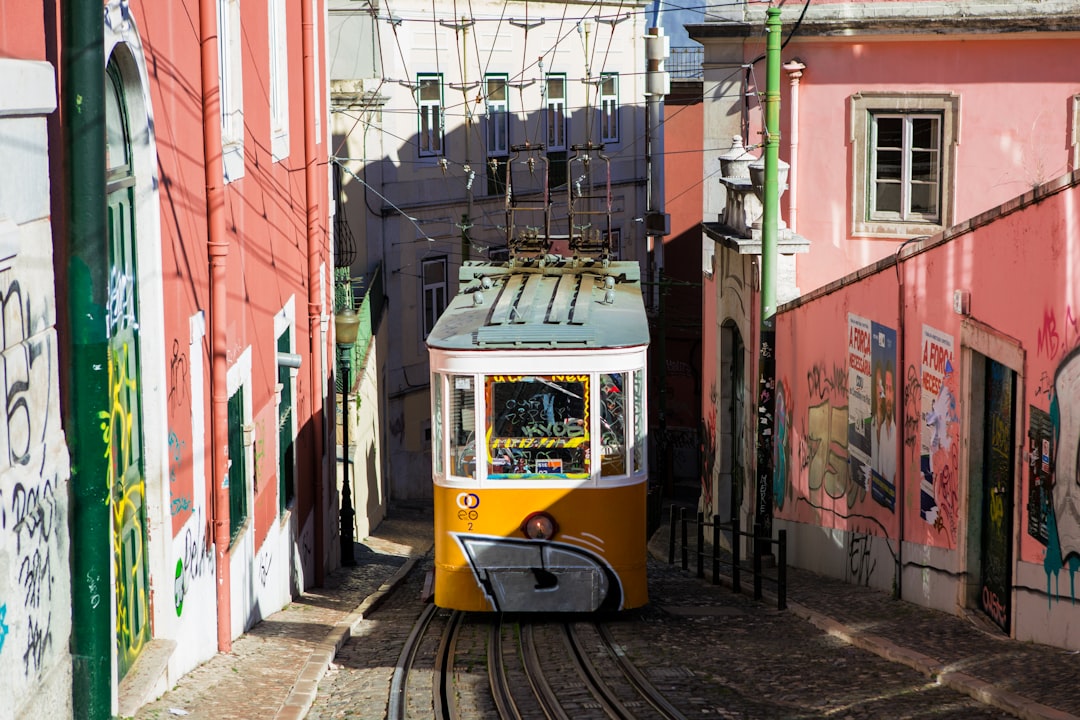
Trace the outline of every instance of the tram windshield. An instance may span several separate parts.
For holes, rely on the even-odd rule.
[[[493,375],[486,378],[488,477],[494,479],[540,478],[565,479],[586,479],[590,473],[589,399],[590,395],[590,377],[586,374],[576,375]]]

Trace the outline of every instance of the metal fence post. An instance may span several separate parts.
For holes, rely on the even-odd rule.
[[[681,542],[681,566],[684,571],[688,569],[688,553],[687,530],[686,508],[680,508]]]
[[[741,561],[741,536],[742,532],[738,513],[736,512],[732,520],[733,527],[732,538],[732,554],[733,558],[732,567],[732,579],[733,591],[736,593],[741,593],[741,569],[740,565]]]
[[[786,602],[787,580],[786,576],[787,558],[787,539],[786,530],[780,529],[778,535],[778,579],[777,583],[778,609],[785,610],[787,606]]]
[[[754,599],[759,601],[762,597],[762,547],[763,543],[759,542],[758,533],[758,529],[755,523],[753,527],[752,537],[753,555],[753,569]]]
[[[669,530],[668,553],[668,564],[673,566],[675,557],[676,523],[676,514],[677,510],[674,504],[669,507]]]
[[[704,578],[704,514],[699,511],[696,516],[696,537],[697,543],[696,574],[697,578]]]
[[[714,515],[712,521],[713,521],[712,532],[712,584],[719,584],[719,571],[720,561],[719,557],[720,535],[720,515]]]

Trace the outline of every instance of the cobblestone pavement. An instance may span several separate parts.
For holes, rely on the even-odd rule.
[[[1054,720],[1080,717],[1080,698],[1076,692],[1080,655],[998,636],[968,620],[892,599],[889,595],[790,568],[787,611],[777,611],[774,602],[753,600],[749,589],[740,594],[667,564],[667,536],[663,527],[650,542],[650,606],[617,617],[611,631],[636,665],[688,716],[749,719],[836,718],[847,720],[914,718],[965,720],[1013,717]],[[168,718],[173,707],[195,718],[308,718],[312,720],[384,718],[391,677],[401,648],[422,606],[419,598],[430,559],[431,509],[393,513],[365,543],[360,566],[328,578],[328,587],[305,595],[234,642],[232,654],[217,656],[184,678],[174,690],[140,711],[136,718]]]

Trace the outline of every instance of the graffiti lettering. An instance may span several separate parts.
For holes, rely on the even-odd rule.
[[[119,334],[122,330],[129,328],[138,329],[138,325],[136,317],[135,284],[131,276],[114,267],[110,272],[108,298],[106,310],[107,326],[110,336]]]
[[[910,449],[915,447],[919,434],[921,415],[921,393],[922,389],[919,369],[912,363],[908,367],[904,390],[905,395],[904,430],[904,444]]]
[[[179,340],[174,338],[172,349],[172,356],[170,360],[170,379],[169,402],[176,407],[180,407],[186,398],[188,383],[188,359],[186,353],[181,351]]]
[[[834,407],[828,401],[809,408],[806,437],[809,447],[809,488],[813,490],[824,489],[828,496],[838,499],[847,495],[849,507],[865,496],[866,488],[860,483],[850,481],[848,458],[848,409],[846,405]]]
[[[562,437],[573,438],[585,436],[585,428],[581,422],[573,420],[567,420],[562,422],[555,422],[547,424],[536,424],[523,426],[519,428],[522,434],[526,437]]]
[[[259,574],[260,584],[265,588],[273,560],[273,556],[268,551],[261,554]]]
[[[2,652],[6,637],[9,632],[9,629],[5,622],[7,611],[7,604],[5,603],[0,606],[0,652]]]
[[[1074,313],[1072,306],[1068,305],[1065,310],[1065,316],[1060,332],[1055,312],[1052,308],[1048,308],[1044,311],[1043,324],[1037,331],[1037,353],[1053,360],[1066,353],[1074,347],[1080,338],[1080,322]]]
[[[48,648],[52,643],[51,626],[51,611],[46,617],[44,623],[39,623],[33,616],[27,620],[27,642],[26,649],[23,655],[24,667],[24,672],[29,675],[32,670],[35,674],[40,671],[45,654]]]
[[[212,566],[212,556],[206,542],[206,529],[200,508],[194,517],[188,521],[177,562],[174,581],[174,604],[178,617],[182,614],[184,600],[192,583],[210,570]]]
[[[860,585],[869,586],[872,575],[876,567],[876,561],[871,554],[874,536],[868,533],[864,533],[854,529],[849,535],[848,552],[850,578]]]
[[[846,400],[848,392],[848,372],[846,367],[840,366],[833,366],[831,373],[822,365],[814,365],[807,373],[807,382],[811,398],[818,401],[833,398]]]
[[[1006,613],[1006,609],[1000,598],[988,587],[984,585],[982,589],[982,605],[984,610],[1001,626],[1005,626],[1007,621]]]

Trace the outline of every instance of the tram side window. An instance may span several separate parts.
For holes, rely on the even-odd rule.
[[[601,476],[626,475],[626,446],[625,399],[626,377],[624,373],[600,374],[600,422],[602,457]]]
[[[486,381],[488,456],[488,478],[586,479],[590,474],[589,425],[589,375],[545,375],[541,376],[488,376]]]
[[[444,425],[443,416],[443,374],[433,373],[431,383],[432,391],[432,440],[434,473],[441,476],[443,472],[444,455],[443,432]]]
[[[640,369],[633,372],[634,404],[634,432],[633,455],[633,471],[637,473],[643,471],[646,427],[644,407],[645,398],[644,389],[644,373]]]
[[[451,380],[448,436],[454,475],[472,478],[476,473],[475,424],[475,409],[474,380],[472,376],[452,376]]]

